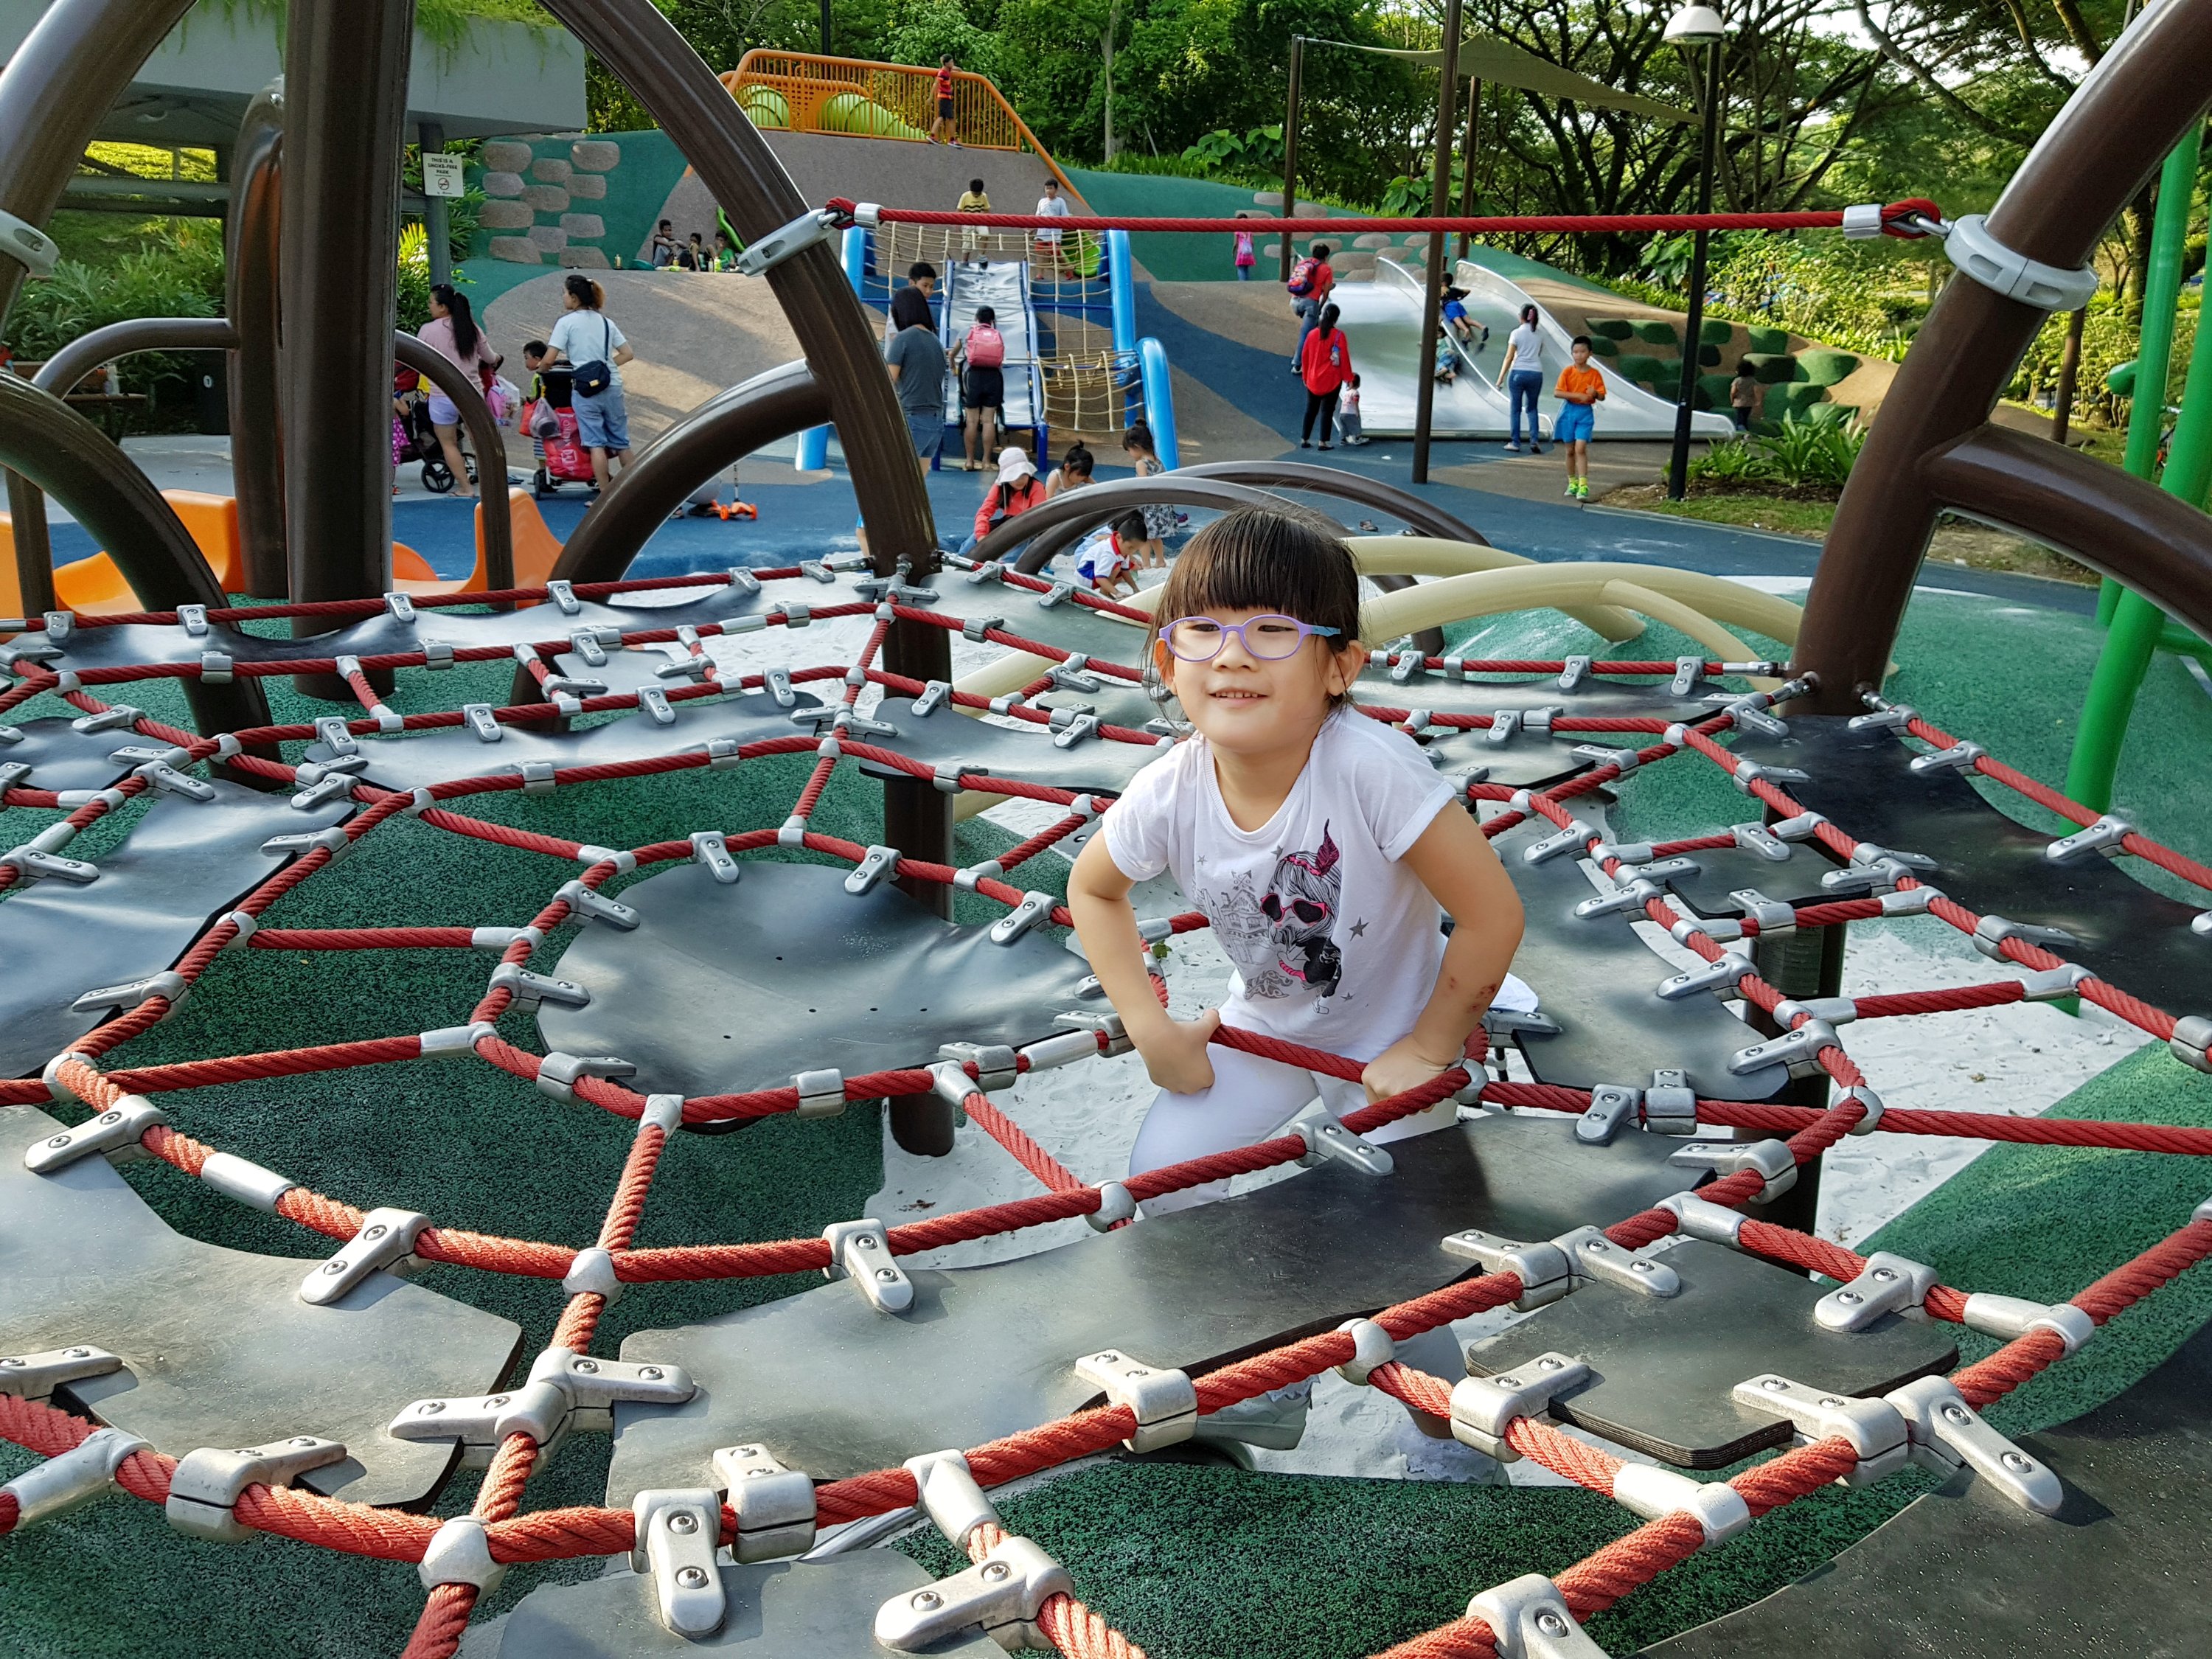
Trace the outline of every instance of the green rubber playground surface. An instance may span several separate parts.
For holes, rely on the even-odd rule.
[[[1256,1474],[1225,1468],[1120,1462],[1092,1467],[1007,1501],[1007,1520],[1063,1559],[1084,1597],[1160,1659],[1352,1659],[1458,1615],[1474,1592],[1526,1571],[1557,1571],[1631,1527],[1632,1516],[1587,1492]],[[483,1064],[428,1061],[173,1094],[161,1101],[179,1129],[291,1173],[337,1199],[422,1209],[441,1224],[579,1245],[594,1237],[632,1133],[627,1121],[548,1097]],[[149,1504],[118,1498],[0,1542],[0,1650],[12,1659],[397,1654],[422,1601],[413,1569],[264,1538],[235,1547],[183,1540]],[[1950,1284],[2048,1298],[2064,1297],[2178,1226],[2212,1183],[2190,1159],[1998,1146],[1884,1230],[1876,1243],[1936,1264]],[[118,1066],[390,1035],[462,1022],[481,989],[489,958],[465,951],[284,953],[245,951],[222,956],[187,1009],[112,1056]],[[1933,592],[1908,617],[1891,694],[2039,778],[2058,779],[2099,635],[2087,619]],[[878,1113],[858,1108],[833,1121],[767,1120],[731,1138],[675,1137],[651,1190],[639,1243],[660,1245],[803,1236],[855,1213],[883,1182]],[[270,911],[269,925],[520,924],[575,866],[399,820]],[[1830,1558],[1923,1488],[1910,1474],[1863,1493],[1827,1489],[1659,1580],[1591,1626],[1593,1637],[1617,1654],[1750,1601]],[[732,831],[780,824],[805,775],[804,758],[460,803],[469,815],[630,846],[714,824]],[[2120,773],[2118,805],[2149,833],[2201,858],[2212,851],[2212,702],[2165,658],[2154,665]],[[2009,1432],[2066,1419],[2126,1388],[2212,1314],[2212,1274],[2198,1269],[2109,1325],[2087,1350],[1991,1412]],[[328,1254],[322,1238],[219,1197],[163,1164],[133,1164],[126,1177],[179,1230],[224,1245],[306,1258]],[[2212,1125],[2212,1085],[2150,1048],[2119,1063],[2053,1109],[2060,1115]],[[1691,830],[1741,817],[1744,802],[1716,769],[1681,757],[1627,779],[1618,825],[1630,836]],[[602,1352],[635,1329],[696,1320],[805,1288],[800,1277],[635,1288],[601,1322]],[[425,1285],[520,1322],[531,1352],[547,1341],[562,1301],[552,1284],[434,1268]],[[1544,655],[1593,647],[1574,623],[1542,613],[1454,631],[1468,652]],[[609,1441],[574,1437],[527,1492],[532,1510],[602,1499]],[[510,665],[401,678],[400,710],[504,698]],[[823,800],[817,827],[863,843],[879,839],[876,789],[844,769]],[[595,1577],[604,1564],[592,1559],[513,1571],[483,1613],[496,1614],[540,1582]],[[980,822],[962,829],[963,861],[987,857],[1012,839]],[[1657,627],[1610,655],[1669,658],[1677,637]],[[0,831],[22,840],[53,815],[18,809]],[[956,1564],[926,1539],[906,1547],[939,1570]],[[179,716],[151,686],[133,697],[162,719]],[[465,1475],[438,1509],[461,1512],[473,1488]],[[0,1446],[0,1480],[34,1460]],[[277,689],[278,720],[310,712]],[[535,1044],[526,1020],[509,1020],[507,1035]],[[1969,1358],[1993,1345],[1962,1332]]]

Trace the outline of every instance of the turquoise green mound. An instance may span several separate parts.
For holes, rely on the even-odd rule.
[[[1160,1659],[1352,1659],[1458,1615],[1471,1593],[1526,1571],[1559,1571],[1631,1527],[1625,1512],[1586,1492],[1255,1474],[1228,1468],[1122,1462],[1095,1466],[1007,1500],[1008,1521],[1062,1557],[1084,1596]],[[627,1121],[548,1097],[478,1063],[421,1062],[164,1096],[177,1127],[357,1203],[410,1206],[447,1224],[579,1245],[594,1237],[632,1133]],[[182,1659],[210,1653],[398,1653],[422,1604],[414,1570],[267,1539],[234,1547],[183,1540],[146,1504],[118,1498],[0,1542],[0,1626],[10,1659]],[[2172,1230],[2212,1186],[2196,1163],[2168,1157],[1997,1146],[1881,1232],[1877,1243],[1937,1264],[1954,1285],[2046,1297],[2066,1295]],[[116,1054],[118,1066],[411,1031],[464,1020],[491,963],[466,951],[284,953],[228,952],[188,1009]],[[2058,777],[2098,635],[2087,620],[1939,593],[1922,595],[1907,622],[1893,693],[2039,777]],[[656,1245],[794,1237],[855,1214],[882,1182],[877,1113],[856,1109],[833,1121],[769,1120],[728,1138],[676,1137],[647,1203],[639,1243]],[[558,860],[454,837],[402,819],[270,911],[270,926],[521,922],[575,869]],[[1828,1489],[1656,1582],[1594,1624],[1593,1636],[1616,1654],[1744,1604],[1828,1559],[1923,1487],[1910,1475],[1861,1494]],[[630,846],[713,823],[734,831],[781,823],[806,764],[790,761],[459,804],[469,815]],[[2202,858],[2212,853],[2212,776],[2191,759],[2212,751],[2212,707],[2165,658],[2154,666],[2117,798],[2153,834]],[[2212,1275],[2197,1270],[2107,1327],[2084,1352],[1992,1412],[2013,1432],[2075,1416],[2158,1364],[2212,1310]],[[326,1240],[212,1194],[164,1164],[125,1173],[173,1225],[216,1243],[307,1259],[328,1254]],[[2124,1061],[2054,1109],[2061,1115],[2212,1125],[2212,1085],[2152,1051]],[[1745,817],[1745,802],[1717,769],[1682,758],[1630,778],[1616,826],[1632,837],[1705,828]],[[602,1352],[636,1329],[698,1319],[807,1287],[793,1278],[634,1288],[602,1322]],[[425,1284],[520,1322],[530,1350],[547,1341],[562,1299],[552,1284],[436,1268]],[[1564,617],[1541,613],[1449,630],[1468,653],[1549,654],[1591,647],[1590,636]],[[533,1510],[602,1499],[609,1441],[576,1437],[527,1492]],[[504,698],[509,667],[401,677],[400,710]],[[844,771],[824,798],[817,825],[862,843],[879,838],[876,788]],[[537,1583],[594,1577],[600,1561],[514,1571],[487,1610],[507,1608]],[[1686,647],[1657,627],[1608,655],[1664,659]],[[977,822],[962,830],[963,860],[988,857],[1010,838]],[[22,840],[53,815],[18,809],[0,832]],[[182,712],[150,686],[133,698],[163,719]],[[275,686],[279,720],[319,711]],[[941,1570],[951,1554],[925,1539],[905,1547]],[[439,1512],[465,1510],[474,1480],[462,1476]],[[35,1460],[0,1447],[0,1480]],[[1962,1332],[1970,1358],[1989,1346]]]

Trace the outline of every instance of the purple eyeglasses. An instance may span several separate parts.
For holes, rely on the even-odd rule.
[[[1226,623],[1207,617],[1188,617],[1170,622],[1161,629],[1159,638],[1171,653],[1180,660],[1195,663],[1209,661],[1219,654],[1229,635],[1235,635],[1248,654],[1261,660],[1282,660],[1296,655],[1308,636],[1334,637],[1340,631],[1334,628],[1309,624],[1286,616],[1262,614],[1241,623]]]

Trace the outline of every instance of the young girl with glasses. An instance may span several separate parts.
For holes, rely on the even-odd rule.
[[[1194,734],[1139,773],[1077,859],[1067,890],[1079,939],[1160,1092],[1145,1118],[1129,1163],[1132,1175],[1266,1139],[1316,1096],[1336,1115],[1416,1087],[1455,1063],[1501,984],[1522,933],[1522,907],[1496,853],[1412,738],[1352,708],[1350,689],[1364,665],[1357,568],[1342,543],[1284,516],[1247,510],[1222,518],[1194,538],[1164,587],[1152,645],[1157,670]],[[1165,870],[1209,921],[1237,971],[1224,1003],[1190,1021],[1172,1019],[1153,994],[1128,893]],[[1349,1057],[1364,1066],[1358,1085],[1209,1043],[1223,1023]],[[1451,1100],[1373,1133],[1384,1141],[1449,1125],[1456,1115]],[[1223,1182],[1147,1201],[1153,1215],[1221,1195]]]

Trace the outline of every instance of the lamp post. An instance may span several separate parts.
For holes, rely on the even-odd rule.
[[[1684,49],[1695,65],[1695,48],[1705,48],[1702,91],[1703,124],[1697,211],[1703,216],[1712,211],[1714,169],[1720,96],[1720,52],[1726,29],[1719,13],[1709,6],[1692,4],[1677,10],[1665,26],[1664,39]],[[1696,387],[1701,364],[1704,298],[1707,277],[1708,231],[1702,227],[1695,230],[1679,395],[1666,489],[1669,500],[1680,501],[1686,493],[1688,451]]]

